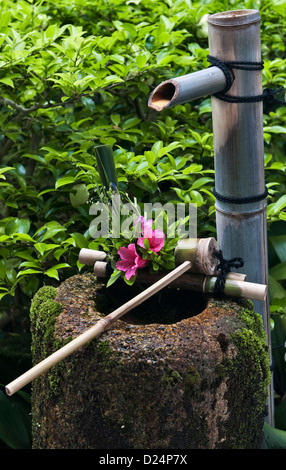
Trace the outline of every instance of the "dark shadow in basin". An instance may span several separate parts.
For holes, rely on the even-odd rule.
[[[119,320],[132,324],[150,324],[154,323],[169,324],[176,323],[199,314],[207,307],[207,296],[199,292],[192,292],[194,291],[166,287],[123,316]],[[101,291],[97,291],[96,300],[97,309],[106,315],[130,300],[144,290],[145,286],[139,286],[134,284],[132,287],[126,285],[124,282],[118,282],[107,288],[103,288]]]

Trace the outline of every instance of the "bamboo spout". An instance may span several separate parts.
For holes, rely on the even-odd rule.
[[[83,248],[82,250],[81,248],[79,255],[79,259],[78,259],[81,264],[92,265],[97,261],[103,261],[105,260],[107,256],[105,252],[103,251],[94,250]]]
[[[155,88],[150,97],[148,102],[148,106],[158,111],[181,104],[215,93],[224,89],[226,85],[226,79],[224,74],[220,68],[215,66],[209,68],[165,81]]]

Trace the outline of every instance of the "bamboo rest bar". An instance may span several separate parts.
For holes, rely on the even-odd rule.
[[[196,238],[180,239],[174,252],[176,266],[187,260],[191,261],[192,265],[189,272],[218,276],[219,272],[217,269],[219,262],[215,255],[218,250],[217,243],[213,237],[201,239]],[[107,255],[104,251],[93,250],[84,248],[80,250],[79,257],[79,263],[94,267],[94,275],[101,277],[106,277],[105,271]],[[227,276],[228,279],[243,281],[246,281],[246,274],[230,272]]]
[[[267,286],[261,284],[246,282],[245,279],[246,278],[245,274],[235,273],[229,273],[226,278],[224,293],[227,296],[250,299],[252,300],[265,301],[267,292]],[[215,292],[215,284],[217,280],[217,276],[209,276],[201,274],[194,274],[190,272],[190,273],[184,275],[170,283],[170,287],[190,290],[211,294]],[[161,274],[153,274],[142,272],[137,274],[136,282],[144,284],[151,284],[157,281],[164,276]],[[94,266],[94,274],[100,278],[104,278],[107,276],[106,269],[107,262],[97,261]]]
[[[5,387],[6,394],[10,396],[48,370],[53,366],[105,331],[108,327],[125,314],[134,308],[139,305],[169,284],[191,268],[191,261],[185,261],[185,262],[160,279],[148,288],[120,307],[104,318],[98,321],[95,325],[54,353],[39,363]]]
[[[219,261],[214,255],[218,250],[217,243],[213,237],[207,238],[188,238],[179,240],[174,252],[176,263],[178,265],[187,260],[191,261],[192,265],[190,269],[190,272],[202,273],[212,275],[216,272]],[[96,261],[105,261],[108,255],[103,251],[84,248],[80,250],[79,257],[79,262],[82,264],[93,266]]]
[[[176,247],[174,254],[176,264],[180,264],[187,260],[191,262],[191,266],[189,273],[171,284],[172,287],[178,287],[210,294],[214,293],[216,280],[219,273],[218,269],[219,260],[214,256],[218,249],[215,239],[211,237],[203,239],[180,239]],[[267,292],[267,286],[263,284],[253,283],[246,282],[246,275],[241,273],[237,273],[229,272],[226,277],[224,293],[227,296],[247,298],[252,300],[265,301]],[[80,263],[84,260],[87,265],[93,265],[94,274],[101,278],[107,277],[106,270],[107,262],[102,260],[106,258],[106,253],[93,250],[84,249],[80,251],[79,257]],[[150,284],[160,279],[162,275],[140,272],[137,277],[137,281],[143,283]]]

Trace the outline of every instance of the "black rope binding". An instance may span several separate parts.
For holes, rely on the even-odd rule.
[[[214,291],[215,295],[216,295],[220,298],[222,298],[224,294],[225,283],[226,281],[226,277],[229,272],[231,272],[231,268],[239,269],[239,268],[243,267],[244,263],[244,261],[242,258],[236,257],[229,260],[224,259],[223,255],[221,250],[214,252],[214,256],[218,259],[220,263],[218,264],[217,268],[220,273],[216,281]]]
[[[263,102],[280,104],[278,105],[282,106],[286,106],[286,102],[278,99],[274,96],[278,93],[284,88],[282,87],[276,90],[269,88],[265,89],[261,95],[251,96],[233,96],[226,93],[231,87],[234,81],[234,77],[232,69],[238,69],[242,70],[253,71],[262,70],[264,67],[264,62],[241,62],[229,61],[223,62],[217,58],[209,55],[208,54],[207,59],[212,65],[212,66],[216,66],[222,70],[225,75],[226,81],[226,87],[222,91],[212,94],[217,98],[223,101],[231,103],[250,103],[263,101]]]
[[[231,203],[236,204],[245,204],[259,201],[267,198],[268,194],[268,190],[266,186],[264,193],[260,195],[257,195],[246,197],[241,198],[237,197],[224,196],[220,194],[214,189],[213,188],[213,193],[216,198],[217,199],[223,202]]]
[[[282,87],[277,90],[269,89],[264,90],[263,94],[255,96],[248,96],[242,97],[229,95],[226,93],[232,86],[234,79],[234,75],[231,69],[236,69],[252,71],[262,70],[264,67],[264,62],[250,62],[242,61],[238,62],[234,61],[228,61],[224,62],[217,58],[208,54],[207,59],[213,66],[216,66],[222,70],[226,79],[226,87],[221,91],[213,95],[221,100],[231,103],[247,103],[263,101],[268,102],[275,102],[281,105],[286,105],[286,102],[277,99],[275,95],[281,91]],[[243,198],[226,196],[220,194],[213,188],[213,193],[216,198],[217,199],[223,202],[238,204],[243,204],[255,202],[265,199],[268,195],[268,191],[266,187],[263,194],[246,197]]]

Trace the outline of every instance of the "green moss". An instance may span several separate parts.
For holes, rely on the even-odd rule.
[[[105,367],[114,365],[116,362],[116,357],[118,357],[118,353],[115,358],[115,355],[114,350],[110,347],[109,342],[105,340],[103,341],[96,338],[95,338],[92,344],[94,351],[98,356],[99,363],[100,365]]]
[[[238,348],[242,351],[252,364],[256,364],[263,380],[267,386],[270,384],[270,364],[269,349],[267,345],[267,338],[263,326],[263,321],[261,315],[250,310],[246,309],[241,313],[241,318],[246,326],[242,331],[238,332],[234,335],[234,341]]]
[[[55,287],[49,286],[44,286],[36,293],[32,300],[31,311],[30,309],[31,320],[33,320],[37,314],[38,310],[42,303],[43,303],[48,300],[52,300],[56,297],[57,293],[57,289]]]
[[[195,398],[199,396],[200,392],[198,385],[199,385],[201,381],[201,377],[199,373],[195,367],[191,366],[187,371],[187,372],[184,377],[184,380],[185,392],[187,396]]]
[[[178,371],[168,368],[167,373],[162,376],[161,379],[161,380],[165,386],[169,389],[173,388],[175,386],[181,381],[183,380],[181,376]]]
[[[253,331],[256,335],[266,341],[266,336],[264,332],[262,319],[261,315],[257,313],[252,310],[246,309],[244,309],[240,316],[241,319],[249,329]]]
[[[40,362],[51,354],[62,345],[62,342],[56,342],[54,338],[54,327],[57,316],[61,313],[62,307],[60,303],[54,300],[57,294],[57,289],[51,286],[45,286],[37,292],[32,301],[30,313],[32,336],[32,343],[31,347],[33,362],[36,363]],[[48,374],[50,389],[53,393],[58,389],[60,378],[59,369],[60,371],[60,365],[55,365],[52,372]]]
[[[233,437],[233,448],[242,449],[245,445],[244,436],[249,435],[249,442],[255,442],[257,436],[251,436],[252,423],[256,422],[259,416],[265,415],[268,392],[268,387],[270,383],[270,359],[261,315],[257,314],[250,310],[246,309],[240,316],[245,326],[244,328],[240,328],[237,332],[231,335],[238,352],[234,359],[227,359],[222,362],[218,369],[219,376],[227,378],[229,384],[227,398],[230,409],[234,410],[239,409],[242,403],[251,411],[244,422],[236,421],[235,413],[232,415]],[[240,382],[242,376],[250,378],[242,389]]]
[[[30,312],[31,326],[33,334],[32,354],[34,359],[38,361],[39,360],[46,355],[53,339],[55,319],[61,312],[62,308],[60,303],[53,301],[57,293],[56,288],[49,286],[45,286],[37,292],[32,301]],[[40,348],[36,347],[39,343]]]

